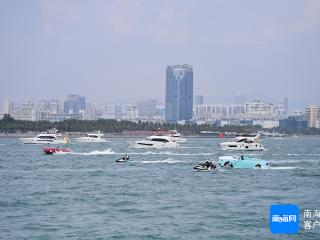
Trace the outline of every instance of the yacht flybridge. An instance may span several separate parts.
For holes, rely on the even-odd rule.
[[[65,136],[64,136],[55,129],[52,130],[47,132],[42,132],[34,137],[32,138],[20,138],[21,141],[25,144],[65,144],[70,143],[70,139]]]
[[[264,150],[264,148],[260,140],[260,134],[258,134],[254,136],[241,136],[237,137],[233,140],[229,142],[226,142],[220,143],[220,146],[222,150],[235,150],[254,151]]]
[[[131,147],[136,148],[177,148],[181,146],[175,141],[174,142],[170,136],[151,136],[146,139],[147,140],[143,140],[135,141],[131,146]]]
[[[75,139],[79,142],[93,143],[102,142],[107,142],[107,141],[104,137],[103,139],[104,134],[99,130],[98,131],[90,133],[87,133],[85,137],[77,138]]]
[[[153,130],[153,135],[156,136],[166,136],[171,137],[172,141],[182,143],[187,142],[187,139],[183,138],[181,138],[181,134],[176,130],[172,130],[166,131],[167,130],[162,130],[159,128],[160,129]]]

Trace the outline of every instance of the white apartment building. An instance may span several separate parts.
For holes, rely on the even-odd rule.
[[[11,99],[7,99],[4,101],[3,110],[4,108],[3,114],[11,114],[14,109],[14,105],[13,101],[9,100]]]
[[[207,105],[196,105],[194,108],[194,119],[197,121],[207,121],[219,119],[224,118],[230,118],[239,117],[244,114],[244,105],[209,105],[205,104]]]
[[[245,113],[246,115],[254,117],[254,116],[258,117],[259,116],[269,116],[273,115],[273,104],[269,103],[262,102],[261,100],[253,100],[253,102],[247,103],[245,105]]]
[[[53,99],[43,99],[39,101],[38,102],[37,108],[39,111],[46,112],[50,112],[52,114],[58,114],[60,111],[60,104],[59,100]]]
[[[306,118],[308,122],[308,125],[309,127],[320,128],[320,105],[312,105],[306,108]]]
[[[128,120],[134,120],[138,119],[138,109],[136,105],[134,104],[123,104],[121,107],[121,119]]]

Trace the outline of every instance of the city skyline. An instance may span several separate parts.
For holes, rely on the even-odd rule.
[[[310,105],[304,110],[297,109],[288,113],[288,98],[284,97],[280,103],[274,103],[266,102],[256,99],[248,102],[246,94],[236,94],[234,104],[205,104],[203,96],[193,96],[192,92],[193,82],[193,73],[191,65],[183,64],[185,65],[172,65],[167,67],[166,91],[166,105],[159,104],[156,100],[147,100],[134,103],[118,104],[105,104],[103,108],[97,108],[92,104],[86,101],[86,97],[74,94],[68,94],[62,105],[58,99],[43,99],[36,102],[30,101],[26,101],[20,106],[16,106],[12,100],[6,99],[3,104],[4,112],[0,114],[0,118],[4,118],[6,114],[17,120],[36,121],[44,121],[57,122],[69,119],[84,120],[95,120],[104,119],[123,120],[136,122],[170,123],[187,124],[192,122],[198,125],[207,124],[222,126],[230,125],[237,126],[252,125],[250,126],[258,125],[267,129],[279,127],[291,129],[306,129],[310,127],[320,128],[320,105]]]
[[[46,98],[54,98],[63,99],[69,92],[86,96],[88,101],[95,104],[107,102],[128,102],[152,99],[164,102],[165,88],[165,67],[172,64],[187,63],[193,65],[194,75],[194,95],[202,95],[212,102],[231,102],[235,94],[242,92],[253,99],[258,98],[273,101],[287,96],[290,100],[290,107],[303,108],[311,104],[319,104],[320,98],[318,92],[320,71],[318,65],[320,30],[319,1],[305,0],[259,2],[247,0],[239,2],[231,1],[203,1],[201,5],[194,1],[95,1],[35,1],[1,1],[0,6],[0,28],[2,35],[0,42],[1,83],[0,103],[9,98],[18,103],[27,99],[34,100]]]
[[[83,98],[84,102],[82,105],[81,109],[85,108],[83,104],[88,103],[98,109],[103,109],[107,105],[120,105],[133,104],[138,105],[143,102],[155,102],[157,107],[165,107],[165,99],[160,101],[155,99],[147,99],[132,101],[117,102],[113,101],[109,102],[104,102],[96,104],[90,101],[86,101],[87,97],[72,93],[69,93],[61,99],[55,98],[35,98],[35,100],[25,99],[21,102],[16,101],[16,100],[11,98],[7,98],[4,100],[2,106],[0,103],[0,113],[5,113],[5,106],[7,101],[10,101],[12,105],[11,108],[16,108],[23,107],[31,104],[36,106],[37,105],[49,104],[48,101],[55,101],[59,102],[58,107],[62,112],[68,113],[70,111],[66,109],[66,102],[69,102],[69,97]],[[306,108],[311,105],[317,105],[319,104],[308,103],[305,107],[299,108],[294,108],[291,103],[286,96],[280,99],[273,99],[272,101],[268,101],[262,98],[253,98],[241,93],[234,96],[229,96],[227,101],[217,101],[215,97],[211,97],[200,95],[193,95],[193,108],[197,105],[240,105],[238,104],[244,105],[247,103],[253,102],[257,100],[267,103],[272,104],[284,104],[286,113],[290,115],[296,111],[299,111]],[[239,102],[238,96],[240,95],[245,98],[246,101]],[[200,104],[198,103],[201,98]]]

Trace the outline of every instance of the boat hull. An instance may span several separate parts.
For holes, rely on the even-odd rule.
[[[196,171],[214,171],[215,169],[216,168],[201,166],[202,165],[198,165],[192,168]]]
[[[149,141],[137,141],[130,145],[131,148],[144,149],[157,149],[174,148],[179,148],[180,146],[179,144],[175,142],[161,143],[152,143]]]
[[[61,152],[59,153],[67,152],[71,152],[71,150],[67,148],[56,148],[46,147],[48,148],[44,148],[43,150],[45,154],[49,155],[57,153]]]
[[[68,142],[64,139],[54,139],[50,140],[46,139],[28,138],[20,138],[20,141],[25,144],[67,144]]]
[[[223,150],[232,150],[249,151],[263,151],[264,149],[263,145],[260,143],[240,143],[228,142],[226,143],[220,143],[220,148]]]
[[[106,139],[102,138],[96,138],[84,137],[82,138],[76,138],[76,141],[82,143],[104,143],[109,142]]]

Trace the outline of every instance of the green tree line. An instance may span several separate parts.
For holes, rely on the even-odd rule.
[[[204,125],[189,124],[183,125],[163,123],[142,122],[120,121],[108,119],[92,120],[78,120],[72,119],[59,122],[39,121],[32,121],[16,120],[6,115],[0,122],[0,131],[8,133],[23,132],[31,131],[38,132],[45,131],[54,128],[62,132],[89,132],[99,130],[106,133],[121,133],[124,131],[150,131],[158,129],[165,130],[175,129],[184,134],[198,134],[202,131],[227,132],[232,132],[251,133],[262,129],[258,126],[232,126],[220,127],[208,124]]]
[[[108,119],[92,120],[78,120],[72,119],[59,122],[39,121],[30,121],[16,120],[7,115],[0,121],[0,132],[10,133],[31,131],[38,132],[45,131],[54,128],[62,132],[89,132],[99,130],[106,133],[121,133],[124,131],[150,131],[158,129],[166,130],[175,129],[184,134],[200,134],[201,131],[226,132],[249,133],[254,133],[258,131],[263,130],[261,126],[227,126],[221,127],[208,124],[203,125],[189,124],[183,125],[163,123],[142,122],[120,121]],[[320,135],[320,129],[311,128],[307,129],[293,130],[281,128],[275,128],[268,131],[273,131],[281,133],[291,134]]]

